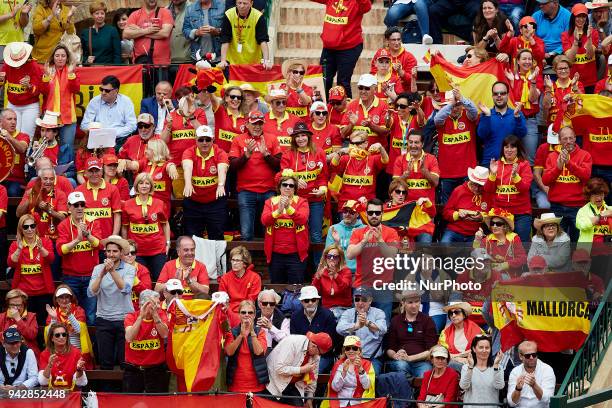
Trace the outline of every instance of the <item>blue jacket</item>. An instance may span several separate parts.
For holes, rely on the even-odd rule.
[[[355,224],[348,226],[342,221],[332,226],[339,233],[340,239],[340,247],[346,252],[350,242],[350,238],[354,229],[359,228],[365,226],[358,217]],[[356,259],[351,259],[353,260],[346,259],[347,266],[354,274],[356,270]],[[326,239],[325,248],[334,243],[331,232],[329,232]]]
[[[521,111],[518,118],[514,118],[514,112],[509,106],[504,115],[500,114],[495,108],[491,108],[491,116],[481,115],[477,130],[478,138],[484,143],[483,154],[481,165],[488,168],[490,163],[491,158],[499,159],[503,140],[507,136],[512,134],[522,139],[527,133],[525,117]]]
[[[144,113],[148,113],[152,115],[154,119],[156,124],[158,120],[158,105],[155,96],[151,96],[141,100],[140,114]],[[177,106],[177,102],[173,99],[173,104],[176,109]]]
[[[196,1],[188,6],[185,12],[182,34],[190,41],[191,54],[195,61],[195,54],[200,48],[199,37],[195,37],[195,31],[202,26],[205,25],[202,12],[200,1]],[[218,28],[221,28],[221,26],[225,11],[225,5],[223,0],[212,0],[212,4],[208,11],[208,25]],[[212,36],[213,48],[218,58],[220,56],[221,44],[219,36]]]
[[[330,335],[335,344],[338,339],[338,335],[336,331],[336,320],[332,312],[328,309],[319,305],[311,323],[307,318],[302,307],[298,310],[292,313],[290,321],[290,334],[297,334],[306,335],[307,332],[318,333],[324,332]],[[331,350],[325,355],[333,355],[333,351]]]

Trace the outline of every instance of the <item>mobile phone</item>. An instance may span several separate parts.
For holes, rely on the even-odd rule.
[[[151,21],[152,25],[156,27],[161,27],[161,19],[159,18],[152,18]]]

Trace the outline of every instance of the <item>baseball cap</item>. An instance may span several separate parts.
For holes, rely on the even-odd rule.
[[[68,204],[73,205],[79,202],[86,202],[86,200],[82,192],[76,191],[70,193],[67,199],[68,203]]]
[[[184,291],[184,289],[180,280],[178,279],[169,279],[166,283],[166,290],[169,292],[176,290]]]
[[[391,55],[387,49],[385,48],[381,48],[379,49],[378,49],[374,57],[374,60],[379,61],[377,60],[384,59],[391,59]]]
[[[434,357],[440,357],[449,358],[449,353],[447,349],[443,346],[439,345],[437,345],[431,348],[431,356]]]
[[[546,268],[547,264],[546,259],[541,256],[534,256],[529,260],[528,265],[529,268]]]
[[[250,112],[248,117],[249,123],[253,124],[259,122],[263,122],[264,120],[264,114],[259,111],[254,111]]]
[[[359,79],[358,84],[358,86],[362,86],[371,87],[377,85],[377,79],[371,74],[362,74]]]
[[[369,288],[362,286],[357,288],[356,288],[353,295],[356,296],[361,296],[365,297],[372,298],[372,294]]]
[[[152,124],[154,124],[154,119],[152,115],[148,113],[143,113],[137,116],[137,123]]]
[[[209,126],[205,125],[200,125],[196,130],[196,136],[197,138],[202,137],[207,137],[214,138],[214,134],[212,130]]]
[[[519,20],[519,27],[523,25],[530,24],[535,25],[533,26],[537,25],[537,24],[534,18],[530,16],[525,16]]]
[[[354,210],[356,210],[356,208],[358,204],[358,202],[354,200],[347,200],[342,207],[342,209],[346,208]]]
[[[102,156],[102,162],[104,165],[117,164],[118,164],[118,157],[113,153],[109,153]]]
[[[310,113],[312,113],[318,111],[322,111],[327,112],[328,110],[326,104],[321,101],[316,101],[311,105],[310,109]]]
[[[343,87],[341,86],[335,86],[331,88],[329,92],[329,96],[328,100],[331,101],[333,100],[340,101],[344,99],[346,95],[346,93]]]
[[[329,334],[323,332],[317,333],[307,332],[306,337],[316,345],[320,349],[321,354],[325,354],[331,349],[332,345],[332,340]]]
[[[55,297],[58,297],[64,295],[68,295],[73,296],[73,295],[68,288],[64,287],[62,287],[58,289],[55,294]]]
[[[102,169],[102,163],[99,159],[95,158],[91,158],[87,160],[87,169],[95,168]]]
[[[582,3],[577,3],[572,7],[571,12],[574,16],[577,16],[583,14],[589,15],[587,7]]]
[[[354,335],[348,335],[344,340],[343,347],[352,346],[356,346],[360,348],[361,348],[361,341],[359,337]]]
[[[15,327],[11,327],[6,330],[5,330],[3,334],[4,342],[9,343],[13,343],[22,341],[22,337],[18,330]]]

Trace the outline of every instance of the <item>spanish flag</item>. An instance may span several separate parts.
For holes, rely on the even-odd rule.
[[[218,315],[219,311],[215,303],[209,300],[194,299],[190,300],[180,300],[176,299],[169,304],[168,311],[170,318],[170,330],[167,351],[167,359],[170,369],[186,381],[185,382],[187,392],[208,391],[214,383],[220,363],[221,332]]]
[[[235,407],[245,407],[246,401],[246,394],[226,395],[155,395],[139,394],[141,395],[113,393],[92,393],[87,396],[86,402],[86,406],[91,407],[105,408],[128,407],[153,408],[166,408],[170,407],[191,408],[200,408],[204,406]]]
[[[440,91],[445,92],[453,89],[453,84],[460,90],[462,95],[473,101],[477,106],[479,102],[489,107],[493,105],[491,89],[493,84],[497,81],[505,81],[504,69],[504,65],[495,59],[491,59],[483,63],[470,67],[457,66],[446,60],[438,53],[431,56],[430,67],[431,73],[435,80]]]
[[[577,134],[581,134],[590,128],[605,127],[608,133],[610,128],[612,128],[612,98],[607,97],[600,95],[582,94],[578,96],[579,102],[577,107],[565,113],[571,120],[572,126],[575,130]]]
[[[495,326],[500,330],[502,350],[506,350],[524,340],[532,340],[537,342],[539,350],[545,352],[557,352],[568,349],[579,350],[588,335],[590,328],[588,303],[585,290],[587,282],[584,274],[577,272],[571,273],[555,273],[531,275],[505,281],[499,281],[492,292],[492,304]]]

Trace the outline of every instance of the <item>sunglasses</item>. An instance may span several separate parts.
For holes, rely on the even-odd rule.
[[[316,111],[313,113],[317,116],[327,116],[328,114],[328,112],[324,111]]]
[[[532,353],[521,353],[522,356],[526,359],[536,359],[538,357],[538,353],[536,352]]]
[[[474,54],[467,54],[465,58],[468,59],[470,59],[474,57]]]
[[[86,207],[86,203],[80,202],[76,202],[78,203],[70,204],[75,208],[84,208]]]
[[[138,129],[148,129],[152,127],[154,125],[150,124],[139,123],[137,126]]]
[[[231,262],[234,263],[242,263],[245,262],[241,259],[231,259]]]
[[[302,302],[307,303],[315,303],[319,300],[315,298],[316,299],[306,299],[302,300]]]
[[[502,227],[506,225],[505,222],[501,221],[492,221],[490,224],[491,226]]]
[[[295,75],[299,75],[301,76],[305,75],[305,71],[293,70],[292,69],[292,73]]]
[[[399,109],[406,109],[411,105],[403,104],[396,104],[396,107]]]
[[[256,313],[253,311],[243,311],[245,310],[238,312],[242,315],[253,315]]]
[[[345,215],[355,215],[356,213],[356,211],[352,210],[344,210],[343,213]]]
[[[369,298],[361,296],[356,296],[355,295],[354,300],[355,303],[360,302],[367,302]]]
[[[209,137],[199,137],[197,140],[197,142],[202,143],[208,143],[212,142],[213,138]]]
[[[135,251],[129,251],[128,254],[132,256],[135,256],[137,252]]]
[[[359,351],[360,349],[359,347],[355,346],[345,346],[344,349],[346,351]]]
[[[276,302],[263,302],[262,300],[261,305],[264,306],[270,307],[274,307],[276,306]]]
[[[459,315],[463,314],[462,310],[450,310],[452,311],[448,311],[447,315],[450,317],[454,315]]]
[[[99,88],[100,92],[105,93],[109,93],[111,92],[116,89],[114,88],[109,88],[111,89],[100,87]]]
[[[395,189],[394,192],[395,194],[402,195],[406,195],[407,193],[407,191],[405,190]]]
[[[529,26],[529,24],[525,24],[520,26],[521,29],[528,28]]]
[[[332,260],[335,259],[339,259],[340,257],[339,255],[331,254],[327,254],[326,257],[326,259]]]
[[[61,332],[59,333],[55,333],[52,335],[56,338],[65,337],[67,337],[67,332]]]
[[[181,290],[173,290],[169,292],[172,295],[182,295],[183,293],[183,291]]]
[[[504,96],[508,94],[507,90],[502,92],[493,92],[493,96]]]
[[[274,105],[277,106],[285,106],[287,104],[286,100],[276,100],[278,101],[274,101]]]
[[[557,224],[546,224],[541,228],[556,228],[557,226]]]
[[[32,229],[32,230],[36,229],[36,223],[32,223],[34,224],[24,224],[22,227],[23,231],[24,230]]]
[[[366,90],[364,91],[370,91],[371,89],[371,87],[363,86],[358,86],[358,90],[362,91]]]
[[[230,95],[232,94],[228,95],[231,100],[237,100],[241,101],[243,100],[243,96],[239,95]]]
[[[370,210],[366,211],[367,215],[372,216],[380,216],[382,213],[382,211]]]
[[[330,101],[330,104],[334,106],[339,106],[344,102],[340,101],[337,101],[333,100],[335,101]]]
[[[291,183],[281,183],[281,186],[285,188],[295,188],[295,184]]]

